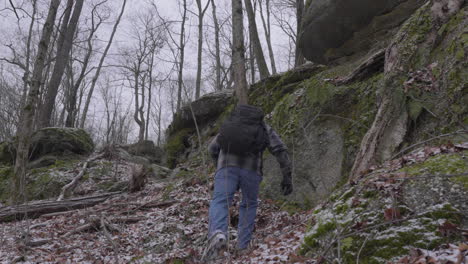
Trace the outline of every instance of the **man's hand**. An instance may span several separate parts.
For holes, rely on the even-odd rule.
[[[293,189],[293,187],[291,177],[283,177],[283,179],[281,183],[281,187],[283,195],[287,196],[288,195],[292,193]]]

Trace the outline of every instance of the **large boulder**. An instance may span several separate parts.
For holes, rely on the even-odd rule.
[[[55,157],[59,157],[63,158],[63,155],[75,154],[80,155],[86,155],[91,153],[94,149],[94,145],[93,141],[88,133],[82,129],[74,128],[54,128],[44,128],[34,132],[31,138],[31,144],[29,152],[30,161],[36,161],[46,155],[48,160],[52,158],[55,162]],[[16,147],[14,142],[2,142],[0,145],[0,164],[11,164],[14,162],[16,153]],[[42,161],[39,162],[31,167],[41,167]]]
[[[147,158],[151,163],[161,163],[163,156],[163,150],[159,147],[156,146],[153,141],[147,140],[143,140],[145,141],[138,142],[134,144],[130,145],[126,148],[130,154]]]
[[[32,135],[30,153],[31,161],[46,155],[62,155],[71,154],[86,155],[91,153],[94,149],[94,145],[93,141],[88,133],[82,129],[74,128],[58,128],[53,127],[49,128],[44,128],[37,131]]]
[[[0,143],[0,165],[3,164],[12,164],[14,160],[15,156],[15,150],[14,146],[12,142],[5,141]]]
[[[179,111],[175,114],[173,121],[168,130],[170,136],[175,132],[179,131],[185,128],[196,128],[193,117],[194,115],[198,126],[202,126],[206,124],[211,121],[215,120],[220,114],[224,112],[226,107],[231,103],[232,95],[232,91],[221,91],[223,92],[218,92],[207,94],[201,97],[197,100],[185,106]]]
[[[426,2],[425,0],[390,0],[386,1],[366,0],[314,0],[307,8],[304,18],[303,31],[300,37],[299,44],[305,57],[309,60],[318,63],[325,64],[333,60],[356,53],[368,51],[371,47],[376,48],[381,48],[386,46],[388,37],[393,35],[398,26],[413,14],[416,9]],[[375,47],[378,42],[382,42],[381,47]]]

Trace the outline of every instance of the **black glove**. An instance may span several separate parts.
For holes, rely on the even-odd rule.
[[[293,189],[293,187],[291,177],[283,177],[283,179],[281,183],[281,187],[283,195],[287,196],[288,195],[292,193]]]

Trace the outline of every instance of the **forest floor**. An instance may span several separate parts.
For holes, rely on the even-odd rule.
[[[211,195],[210,184],[196,178],[173,181],[163,181],[150,184],[141,192],[130,194],[123,194],[93,207],[56,214],[42,216],[36,219],[4,223],[0,223],[0,263],[175,263],[199,263],[205,245],[209,203]],[[299,212],[291,214],[281,208],[272,201],[259,202],[257,222],[253,250],[246,256],[236,257],[228,252],[234,252],[236,231],[230,227],[231,239],[228,251],[224,252],[223,263],[292,263],[313,263],[313,260],[298,256],[297,251],[301,245],[306,228],[312,217],[310,212]],[[231,223],[237,222],[236,216],[232,216]],[[240,199],[236,195],[234,205]]]
[[[0,263],[199,263],[206,241],[206,234],[208,223],[208,211],[212,185],[211,181],[204,180],[197,177],[187,177],[176,180],[165,180],[149,183],[143,191],[129,194],[124,193],[92,207],[55,214],[44,215],[35,219],[4,223],[0,223]],[[313,210],[292,210],[283,204],[267,200],[260,200],[252,250],[246,255],[238,257],[231,253],[235,248],[235,228],[230,228],[230,241],[228,249],[219,263],[326,263],[323,258],[307,258],[299,255],[299,251],[303,243],[304,235],[314,220]],[[466,263],[467,244],[446,246],[434,251],[414,249],[411,254],[394,263]],[[231,225],[236,226],[236,210],[231,210]],[[424,156],[426,152],[411,154],[415,157]],[[238,203],[240,197],[236,196],[234,206]]]

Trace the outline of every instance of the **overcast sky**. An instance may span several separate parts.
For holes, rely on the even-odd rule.
[[[132,37],[134,29],[132,25],[140,16],[148,13],[155,15],[150,3],[155,4],[161,16],[171,21],[175,21],[174,26],[175,34],[181,26],[176,23],[181,20],[181,12],[178,0],[127,0],[127,7],[105,64],[119,64],[118,55],[122,48],[132,46],[135,41]],[[11,58],[12,52],[6,45],[21,49],[20,43],[25,43],[25,37],[30,21],[27,14],[18,9],[19,23],[8,0],[0,0],[0,49],[0,57]],[[195,15],[197,8],[194,0],[187,0],[188,7],[193,13],[189,12],[186,27],[186,33],[188,37],[188,42],[186,48],[186,63],[184,69],[186,77],[196,77],[196,54],[198,33],[197,26],[198,21]],[[288,67],[288,56],[289,46],[288,37],[277,27],[272,14],[272,39],[278,71],[285,71]],[[213,62],[212,57],[208,55],[208,49],[214,49],[213,45],[212,22],[212,11],[210,6],[204,17],[205,29],[205,35],[202,78],[212,75],[208,68]],[[108,20],[97,32],[97,36],[101,44],[98,50],[102,51],[109,36],[115,20],[120,10],[122,0],[108,0],[109,12],[111,16]],[[168,73],[172,66],[169,62],[173,59],[169,49],[165,47],[158,55],[156,67],[163,75]],[[231,12],[230,6],[231,0],[216,0],[218,19],[222,20],[228,17]],[[112,73],[111,77],[101,76],[100,82],[112,81],[114,85],[123,85],[118,69],[107,68],[103,70],[104,74]],[[95,93],[91,112],[97,123],[101,119],[102,105],[99,93]],[[21,73],[17,67],[0,62],[1,70],[12,74],[12,78],[17,78],[20,83]],[[271,70],[268,55],[268,51],[264,42],[265,38],[260,16],[257,16],[257,26],[267,62]],[[45,18],[51,0],[37,0],[39,9],[38,17]],[[86,21],[89,17],[93,2],[98,2],[98,0],[85,0],[85,4],[80,21]],[[121,103],[129,107],[133,104],[131,91],[121,87],[123,96]],[[14,0],[13,3],[18,7],[23,6],[30,13],[30,0]],[[202,89],[206,92],[214,91],[209,82],[204,82]],[[36,39],[38,39],[42,28],[42,24],[36,24]],[[166,108],[166,127],[172,116]],[[244,11],[245,21],[243,26],[247,27],[246,15]],[[209,0],[202,0],[203,4]],[[63,6],[67,1],[62,1]],[[95,61],[100,57],[96,56]]]

